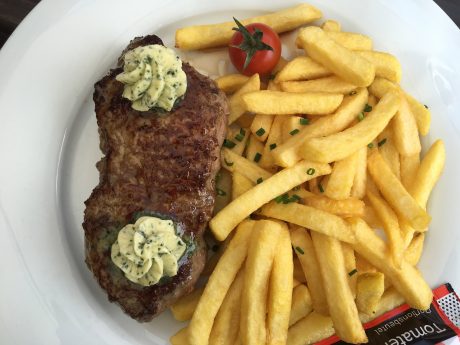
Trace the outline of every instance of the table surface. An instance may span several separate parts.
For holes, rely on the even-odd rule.
[[[35,6],[41,0],[0,0],[0,49],[16,27]],[[460,0],[434,0],[452,19],[460,28]]]

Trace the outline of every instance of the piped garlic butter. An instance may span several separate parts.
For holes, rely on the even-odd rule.
[[[113,263],[123,271],[127,279],[135,283],[145,286],[149,286],[158,283],[161,278],[166,276],[171,277],[176,275],[178,271],[178,262],[186,250],[186,245],[182,239],[176,235],[174,225],[172,220],[164,220],[159,218],[145,216],[140,218],[133,224],[128,224],[119,231],[117,239],[111,248],[111,256]]]
[[[124,57],[124,63],[123,72],[116,76],[117,80],[125,84],[123,93],[123,97],[132,101],[132,108],[139,111],[146,111],[152,108],[157,107],[170,111],[173,107],[176,101],[185,94],[187,86],[187,80],[185,72],[182,69],[182,62],[172,49],[167,48],[161,45],[148,45],[146,46],[141,46],[127,52]]]

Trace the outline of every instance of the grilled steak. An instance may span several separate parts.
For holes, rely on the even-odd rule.
[[[220,166],[219,151],[224,138],[228,112],[228,105],[225,97],[212,80],[202,75],[187,63],[183,63],[183,69],[187,76],[187,91],[183,100],[170,113],[140,112],[133,110],[129,100],[122,98],[123,85],[114,78],[122,71],[120,58],[117,67],[95,84],[94,101],[100,137],[100,148],[105,156],[96,164],[100,174],[100,181],[87,201],[84,219],[86,262],[101,286],[107,293],[110,301],[118,303],[127,314],[139,321],[148,321],[169,306],[181,296],[190,292],[203,268],[206,254],[203,234],[211,216],[215,200],[215,177]],[[146,287],[130,282],[111,260],[110,251],[120,229],[128,223],[132,223],[140,215],[146,214],[173,219],[181,236],[189,243],[187,251],[179,261],[179,270],[176,276],[161,280],[158,284]],[[133,40],[126,50],[149,44],[163,44],[158,37],[153,35]]]

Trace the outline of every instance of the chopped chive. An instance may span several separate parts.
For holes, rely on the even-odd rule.
[[[259,184],[263,182],[263,178],[261,177],[259,178],[258,178],[256,182],[258,183],[256,184]]]
[[[244,137],[245,136],[240,133],[235,136],[235,140],[240,141],[238,142],[242,142],[244,138]]]
[[[298,134],[299,133],[299,129],[295,129],[289,132],[289,134],[293,136],[294,135]]]
[[[365,117],[364,112],[360,112],[362,113],[359,113],[357,117],[358,121],[362,121],[364,118]]]
[[[277,144],[275,143],[273,143],[269,145],[270,150],[272,150],[276,148],[277,146]]]
[[[378,142],[378,147],[380,147],[386,143],[387,139],[388,138],[386,138],[382,139],[382,140]]]
[[[351,96],[357,94],[357,91],[355,90],[352,91],[348,94]]]
[[[424,105],[424,106],[427,110],[429,107],[425,104]]]
[[[233,166],[234,164],[234,162],[230,162],[225,159],[227,158],[224,158],[224,160],[227,166]]]
[[[296,246],[295,249],[297,252],[303,255],[305,253],[303,249],[300,247]]]
[[[257,152],[255,155],[253,160],[256,162],[259,162],[262,156],[261,154]]]
[[[223,145],[225,147],[230,148],[230,149],[235,147],[236,144],[233,141],[225,139]]]
[[[216,191],[219,196],[225,196],[226,194],[226,192],[219,188],[216,188]]]
[[[365,112],[369,112],[372,111],[372,106],[368,104],[366,104],[363,111]]]
[[[274,199],[276,203],[282,203],[287,204],[289,199],[289,197],[287,193],[283,194],[279,196]]]
[[[300,196],[296,194],[293,194],[290,199],[290,202],[295,202],[301,200]]]
[[[263,128],[259,128],[256,132],[255,134],[258,136],[261,136],[265,134],[265,129]]]
[[[243,128],[241,128],[239,133],[243,136],[245,136],[246,132]]]
[[[324,193],[324,190],[322,184],[318,183],[318,188],[320,192],[320,193]]]
[[[314,168],[310,168],[307,170],[307,174],[311,176],[312,175],[315,173],[315,169]]]
[[[301,125],[308,125],[309,123],[309,119],[305,118],[301,118],[299,121]]]
[[[370,143],[366,146],[371,149],[372,148],[374,147],[374,144],[372,143]]]
[[[348,273],[348,274],[350,277],[357,273],[358,272],[357,269],[353,269],[353,270]]]

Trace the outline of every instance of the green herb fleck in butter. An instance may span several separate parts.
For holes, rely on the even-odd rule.
[[[132,101],[132,108],[139,111],[146,111],[154,107],[159,107],[169,111],[172,109],[177,99],[181,97],[185,94],[187,86],[187,80],[185,72],[182,69],[182,62],[172,49],[167,48],[161,45],[149,45],[147,46],[141,46],[127,52],[124,57],[124,71],[115,77],[117,80],[125,84],[123,94],[124,97]]]
[[[111,258],[115,265],[121,269],[129,280],[144,286],[148,286],[156,284],[162,277],[166,276],[171,277],[176,275],[178,271],[178,261],[182,256],[186,249],[186,244],[175,233],[174,225],[172,220],[164,220],[154,217],[149,217],[145,216],[138,219],[135,224],[129,224],[120,230],[117,239],[111,249]]]

